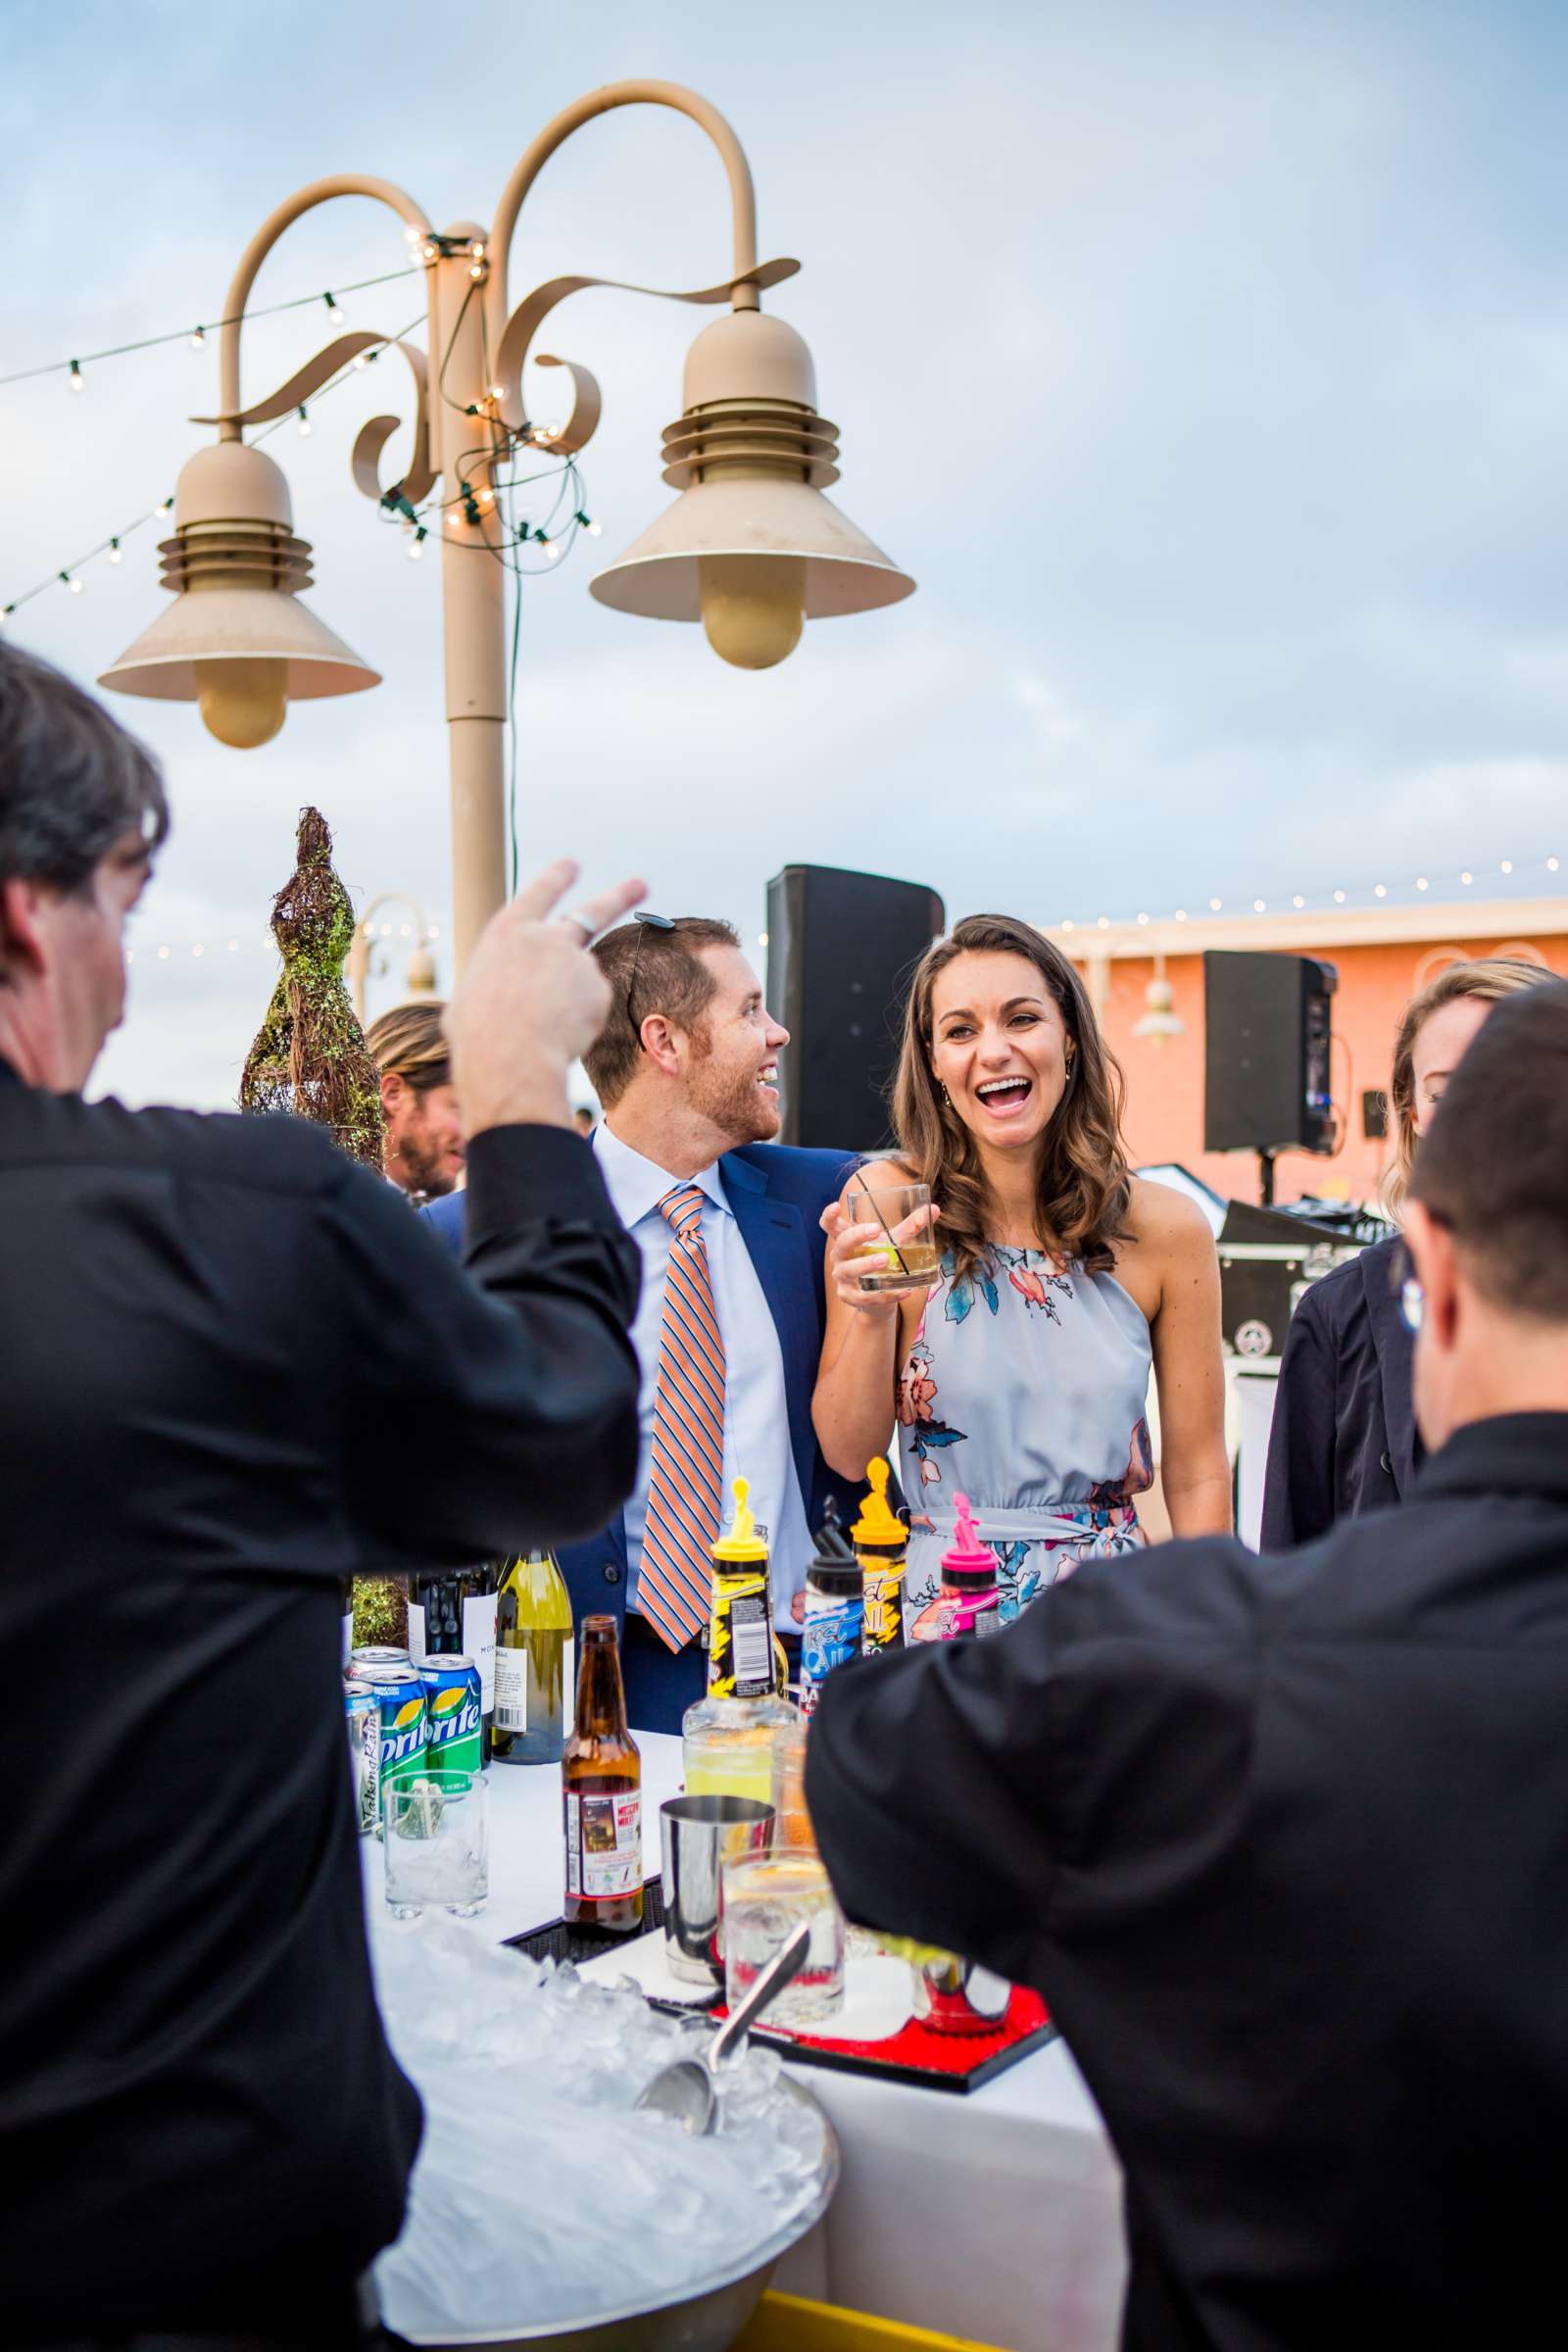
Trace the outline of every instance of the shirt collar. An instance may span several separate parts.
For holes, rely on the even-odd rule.
[[[596,1155],[615,1210],[628,1231],[657,1209],[659,1202],[682,1182],[615,1136],[608,1121],[602,1119],[592,1137]],[[716,1160],[688,1180],[699,1187],[712,1203],[727,1214],[731,1213]]]

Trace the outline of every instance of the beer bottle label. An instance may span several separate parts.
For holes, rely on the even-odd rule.
[[[642,1883],[641,1788],[597,1795],[565,1791],[566,1893],[587,1900],[614,1899],[638,1891]]]

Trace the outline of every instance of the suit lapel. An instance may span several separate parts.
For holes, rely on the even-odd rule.
[[[1386,1429],[1396,1490],[1401,1497],[1408,1493],[1414,1474],[1415,1428],[1412,1387],[1413,1361],[1412,1340],[1391,1282],[1392,1251],[1380,1246],[1362,1252],[1357,1262],[1361,1274],[1373,1342],[1378,1360]]]
[[[769,1197],[766,1176],[733,1152],[719,1160],[720,1178],[772,1316],[780,1343],[793,1455],[804,1500],[809,1513],[815,1444],[810,1418],[810,1399],[815,1381],[819,1348],[809,1308],[812,1296],[807,1237],[800,1211],[791,1203]]]

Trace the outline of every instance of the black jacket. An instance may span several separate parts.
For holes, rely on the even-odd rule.
[[[305,1123],[128,1111],[25,1088],[0,1063],[0,1547],[8,1791],[0,1839],[1,2334],[291,2324],[396,2233],[419,2126],[417,2100],[386,2050],[369,1984],[339,1678],[339,1580],[353,1572],[463,1563],[531,1540],[558,1542],[603,1524],[635,1474],[637,1374],[626,1335],[639,1272],[584,1143],[557,1130],[513,1127],[477,1137],[469,1160],[470,1271],[464,1273],[395,1190],[348,1162]]]
[[[1305,1290],[1290,1324],[1278,1381],[1265,1476],[1260,1541],[1265,1551],[1290,1547],[1325,1534],[1338,1520],[1384,1507],[1406,1494],[1422,1456],[1412,1404],[1412,1338],[1402,1315],[1394,1282],[1400,1243],[1395,1238],[1373,1246]]]
[[[1297,1554],[1259,1558],[1229,1539],[1206,1538],[1082,1567],[995,1638],[848,1667],[828,1680],[808,1745],[808,1795],[826,1864],[852,1916],[971,1956],[1044,1992],[1095,2094],[1127,2173],[1132,2262],[1126,2342],[1231,2352],[1529,2344],[1558,2302],[1568,2156],[1568,1413],[1505,1417],[1463,1429],[1424,1467],[1403,1508],[1351,1521]]]

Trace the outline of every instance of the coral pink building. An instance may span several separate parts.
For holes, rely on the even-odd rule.
[[[1340,1113],[1339,1146],[1333,1157],[1282,1152],[1277,1165],[1277,1198],[1283,1202],[1311,1193],[1363,1201],[1373,1196],[1391,1145],[1366,1134],[1363,1099],[1389,1085],[1394,1035],[1407,1000],[1450,961],[1500,954],[1520,955],[1568,976],[1568,896],[1274,916],[1212,917],[1052,931],[1050,935],[1082,971],[1128,1084],[1127,1132],[1135,1165],[1177,1160],[1229,1198],[1257,1199],[1257,1161],[1248,1152],[1207,1153],[1202,1149],[1204,1061],[1204,950],[1271,950],[1320,957],[1338,967],[1339,987],[1333,1002],[1333,1097]],[[1151,982],[1166,981],[1181,1033],[1163,1038],[1134,1033],[1151,1009]]]

